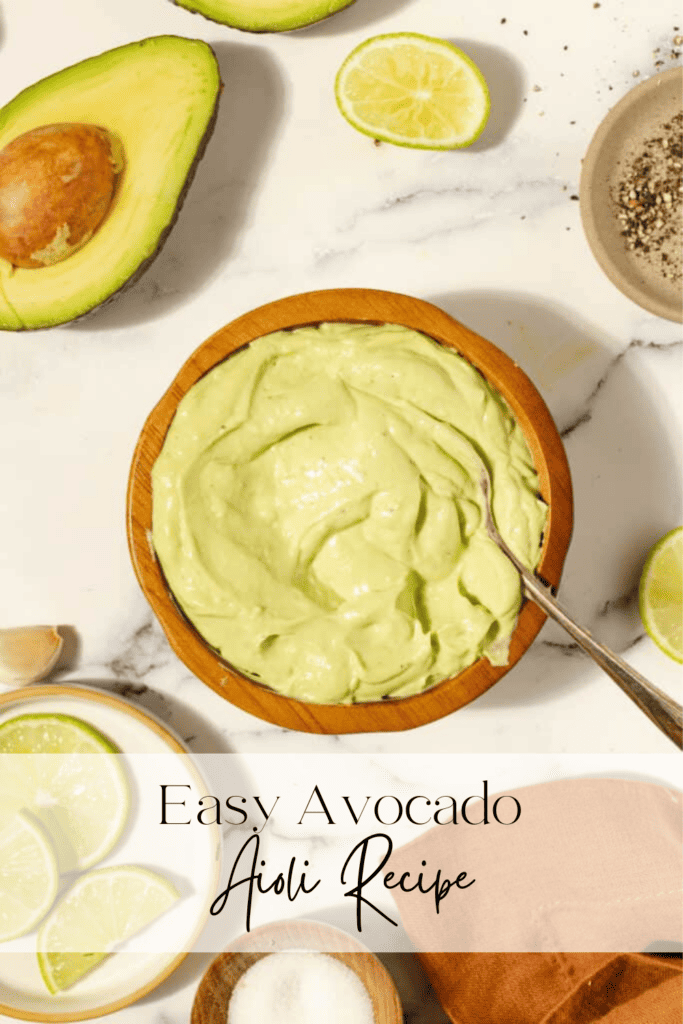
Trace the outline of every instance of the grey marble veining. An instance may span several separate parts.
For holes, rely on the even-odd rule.
[[[216,50],[225,86],[216,129],[178,220],[159,258],[134,288],[80,322],[49,331],[3,336],[0,357],[0,532],[1,624],[52,622],[67,625],[78,640],[56,679],[93,685],[120,694],[170,726],[196,753],[391,753],[400,767],[409,753],[625,752],[630,756],[668,754],[667,742],[555,625],[548,623],[527,655],[495,687],[455,715],[406,733],[332,737],[292,733],[245,714],[199,682],[174,654],[136,586],[125,543],[125,487],[133,447],[145,418],[185,359],[212,332],[249,309],[289,293],[338,286],[376,287],[413,294],[435,303],[498,345],[528,373],[543,395],[564,438],[575,488],[575,526],[560,597],[577,618],[667,692],[683,699],[682,673],[646,637],[637,612],[637,584],[644,559],[653,542],[681,521],[683,347],[680,327],[649,315],[622,296],[601,273],[583,237],[577,198],[582,157],[601,118],[639,80],[679,63],[681,14],[674,1],[611,0],[600,5],[570,0],[559,13],[537,0],[458,7],[443,0],[360,0],[324,25],[281,36],[248,36],[192,16],[171,4],[119,0],[115,9],[83,0],[24,0],[4,5],[0,18],[0,106],[39,77],[114,46],[161,32],[205,38]],[[487,130],[469,151],[432,153],[379,145],[352,130],[335,110],[333,75],[348,52],[368,35],[407,29],[452,39],[475,58],[489,81],[493,108]],[[185,1024],[208,954],[192,954],[157,991],[107,1018],[114,1024]],[[406,1024],[442,1024],[446,1021],[418,963],[411,954],[381,954],[402,995]]]

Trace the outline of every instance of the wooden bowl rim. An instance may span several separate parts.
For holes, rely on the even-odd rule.
[[[527,600],[523,605],[511,640],[508,664],[495,667],[482,658],[459,674],[411,697],[344,705],[313,704],[287,697],[240,674],[206,643],[175,602],[153,548],[151,538],[152,510],[151,471],[181,398],[203,375],[238,349],[273,331],[328,322],[363,323],[396,323],[408,326],[461,353],[508,402],[527,440],[539,478],[540,492],[549,509],[538,572],[552,586],[558,585],[572,530],[572,493],[570,473],[562,441],[544,401],[530,379],[505,353],[431,303],[398,293],[370,289],[340,288],[299,294],[276,300],[242,315],[213,334],[190,355],[145,421],[133,455],[127,492],[127,536],[133,567],[140,585],[176,654],[199,679],[237,707],[276,725],[300,731],[329,734],[393,731],[420,726],[441,718],[481,695],[514,665],[531,644],[546,619],[541,609]]]
[[[338,935],[353,948],[338,950],[315,949],[310,951],[326,953],[338,959],[355,972],[363,983],[371,998],[373,994],[365,983],[360,971],[356,970],[355,957],[368,958],[372,965],[373,970],[391,1005],[390,1010],[394,1020],[390,1018],[382,1024],[401,1024],[403,1017],[401,1002],[394,982],[389,972],[379,958],[353,936],[336,927],[320,921],[294,918],[290,920],[271,922],[255,929],[246,936],[242,936],[214,958],[203,973],[193,1001],[190,1024],[221,1024],[225,1024],[227,1004],[218,1011],[214,1010],[215,999],[211,997],[212,987],[220,979],[224,965],[234,957],[243,956],[253,956],[255,962],[279,950],[240,949],[231,948],[243,939],[249,939],[249,944],[259,945],[257,937],[277,934],[278,930],[301,932],[301,941],[306,941],[305,935],[308,930],[331,932]]]

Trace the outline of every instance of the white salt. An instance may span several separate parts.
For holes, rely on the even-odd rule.
[[[228,1007],[227,1024],[319,1024],[322,1019],[328,1024],[374,1024],[375,1019],[370,998],[364,985],[354,971],[332,956],[315,952],[279,952],[265,956],[248,969],[234,988]]]

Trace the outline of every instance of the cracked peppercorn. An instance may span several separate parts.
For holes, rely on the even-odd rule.
[[[645,260],[662,278],[675,284],[681,282],[683,266],[683,110],[661,126],[657,135],[646,140],[638,153],[623,169],[622,175],[612,194],[626,247],[639,258]]]

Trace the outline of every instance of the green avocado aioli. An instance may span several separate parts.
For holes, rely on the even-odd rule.
[[[199,632],[238,671],[290,696],[319,703],[344,703],[410,695],[457,673],[482,656],[503,665],[522,599],[518,572],[485,534],[479,478],[482,458],[492,478],[494,518],[507,543],[530,569],[537,565],[547,508],[538,495],[537,478],[523,434],[505,401],[464,358],[421,334],[401,326],[327,323],[263,336],[207,373],[182,399],[153,470],[153,542],[172,593]]]

